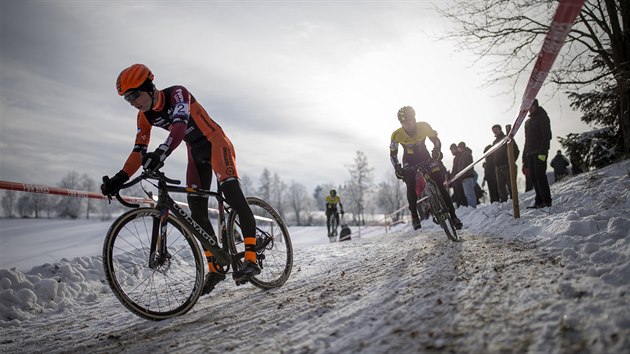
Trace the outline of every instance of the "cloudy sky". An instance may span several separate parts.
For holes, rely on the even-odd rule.
[[[144,63],[152,69],[158,89],[179,84],[187,87],[234,141],[240,173],[257,181],[265,167],[287,182],[296,181],[311,190],[320,183],[343,184],[349,177],[348,169],[359,150],[366,154],[377,182],[392,171],[387,150],[391,132],[399,127],[395,114],[402,105],[413,105],[419,119],[430,123],[443,141],[447,168],[451,166],[450,143],[466,141],[476,158],[493,139],[490,127],[496,123],[507,125],[515,119],[524,86],[514,95],[502,94],[512,86],[483,88],[483,70],[470,54],[455,51],[457,44],[439,39],[451,25],[434,12],[435,3],[425,1],[101,1],[1,1],[0,84],[0,179],[18,182],[54,185],[71,170],[97,178],[119,171],[134,143],[136,111],[116,94],[114,81],[121,70],[134,63]],[[538,98],[551,115],[554,137],[588,130],[564,98],[554,94],[551,88],[543,88]],[[167,171],[174,177],[184,178],[185,150],[181,148],[167,160]],[[155,129],[150,149],[163,141],[167,132]],[[517,143],[523,144],[522,129],[517,136]],[[552,152],[560,147],[554,138]]]

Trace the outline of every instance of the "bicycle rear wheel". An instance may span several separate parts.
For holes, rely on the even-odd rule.
[[[262,270],[260,274],[248,280],[256,286],[263,289],[269,289],[282,286],[286,281],[291,273],[293,262],[293,250],[289,233],[282,219],[274,208],[264,201],[255,197],[248,197],[247,201],[256,219],[256,231],[258,263]],[[242,233],[236,212],[232,210],[228,216],[227,227],[227,235],[233,235],[227,241],[232,254],[244,254],[245,247],[241,237]],[[243,260],[242,256],[234,260],[236,269],[240,269]]]
[[[125,307],[138,316],[151,320],[161,320],[186,313],[192,308],[201,294],[205,265],[201,251],[194,237],[177,219],[170,214],[167,221],[167,256],[160,260],[154,260],[158,257],[150,253],[152,234],[159,235],[160,210],[152,208],[139,208],[127,212],[114,221],[106,236],[103,248],[103,262],[106,278],[114,294]],[[150,258],[154,258],[153,266],[149,265]]]
[[[431,207],[433,211],[434,217],[438,222],[445,232],[449,240],[456,242],[460,239],[453,224],[448,208],[444,199],[440,191],[438,185],[432,180],[427,183],[427,187],[429,192],[431,196],[430,198]]]
[[[329,236],[330,240],[330,242],[336,242],[337,240],[337,229],[339,225],[338,224],[337,219],[337,215],[338,214],[334,213],[333,214],[331,217],[330,227],[331,233]]]

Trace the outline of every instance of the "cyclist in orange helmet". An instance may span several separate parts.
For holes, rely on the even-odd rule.
[[[245,259],[242,269],[235,272],[237,279],[245,279],[259,274],[261,270],[257,263],[255,248],[255,219],[242,191],[236,165],[234,147],[222,128],[212,119],[201,105],[185,87],[178,85],[158,90],[153,83],[154,76],[149,68],[142,64],[134,64],[122,71],[116,80],[116,88],[119,95],[138,110],[135,144],[122,169],[111,178],[105,176],[101,188],[104,195],[115,195],[121,187],[141,166],[145,169],[154,170],[160,167],[168,156],[184,141],[187,149],[188,161],[186,175],[187,187],[210,189],[213,169],[227,203],[237,212],[244,238],[245,248]],[[208,197],[188,195],[187,198],[193,219],[211,235],[216,236],[208,216]],[[217,272],[210,252],[206,249],[209,271],[205,280],[203,294],[209,294],[219,282],[225,279],[224,275]],[[147,152],[153,125],[169,131],[168,137],[153,152]]]

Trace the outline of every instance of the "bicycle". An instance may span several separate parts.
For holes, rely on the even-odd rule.
[[[416,193],[418,197],[416,204],[420,214],[424,213],[432,216],[432,221],[442,227],[450,241],[456,242],[460,240],[453,222],[451,215],[438,185],[431,177],[431,173],[441,171],[438,162],[432,159],[425,163],[413,166],[407,166],[403,168],[407,170],[415,171],[416,185]],[[428,200],[428,204],[424,203]]]
[[[126,202],[118,192],[115,196],[120,203],[133,209],[123,214],[114,221],[106,236],[103,247],[103,264],[107,282],[118,300],[131,312],[145,319],[157,321],[184,314],[194,306],[201,294],[204,282],[204,274],[207,262],[199,244],[214,255],[209,259],[221,274],[228,274],[230,269],[239,270],[243,262],[245,249],[237,213],[226,204],[219,187],[217,192],[196,188],[179,187],[180,182],[167,177],[161,172],[145,171],[136,178],[121,187],[128,188],[144,180],[157,188],[158,197],[154,206],[144,207]],[[262,289],[276,288],[283,285],[291,273],[293,261],[292,243],[286,225],[275,209],[263,200],[255,197],[247,197],[247,201],[256,218],[256,246],[257,260],[262,272],[254,277],[244,280],[237,280],[237,286],[248,282]],[[218,205],[218,237],[209,234],[193,220],[191,216],[170,196],[169,192],[214,197]],[[144,192],[153,200],[153,193],[143,187]],[[232,270],[232,276],[236,281],[236,274]]]
[[[338,220],[339,214],[336,210],[331,213],[330,217],[329,222],[327,225],[329,241],[331,243],[333,243],[337,241],[337,236]]]

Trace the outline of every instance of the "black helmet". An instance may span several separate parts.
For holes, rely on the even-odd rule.
[[[405,106],[401,108],[400,108],[397,114],[397,117],[400,122],[403,122],[407,120],[415,120],[415,110],[410,106]]]
[[[337,193],[336,188],[335,190],[334,188],[330,190],[330,195],[335,196]]]

